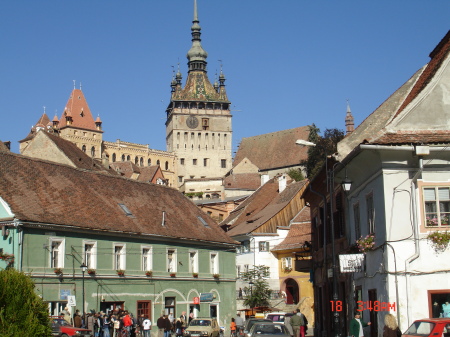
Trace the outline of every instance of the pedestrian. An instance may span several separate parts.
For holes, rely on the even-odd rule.
[[[166,314],[165,317],[165,324],[164,333],[164,337],[170,337],[170,336],[172,329],[172,323],[171,323],[169,318]]]
[[[286,317],[285,318],[284,323],[290,335],[293,336],[293,331],[292,327],[290,323],[291,318],[293,314],[288,314],[284,316]]]
[[[183,311],[180,317],[180,319],[182,323],[182,334],[183,334],[185,329],[187,326],[187,322],[186,311]]]
[[[237,333],[238,331],[240,335],[242,330],[243,332],[244,323],[244,319],[242,318],[240,313],[237,313],[237,315],[235,319]]]
[[[387,315],[386,313],[384,320],[385,324],[383,332],[383,337],[400,337],[402,334],[398,326],[397,321],[394,315],[393,315],[389,313]]]
[[[302,313],[301,313],[300,309],[297,309],[297,315],[301,316],[303,321],[302,324],[302,326],[300,328],[300,337],[305,337],[306,333],[307,327],[308,322],[305,315]]]
[[[363,337],[364,335],[363,328],[368,326],[371,325],[371,322],[367,322],[367,323],[362,320],[361,319],[361,313],[357,310],[354,315],[354,317],[350,322],[349,335],[355,337]]]
[[[163,314],[162,313],[160,317],[157,321],[158,333],[158,337],[164,337],[164,332],[166,325],[165,319],[165,315]]]
[[[302,316],[298,315],[297,316],[297,311],[294,311],[294,315],[291,317],[290,322],[291,327],[292,325],[293,335],[295,337],[300,337],[300,334],[301,326],[305,324],[304,323]],[[297,308],[298,312],[300,311]]]
[[[143,337],[150,337],[151,328],[151,324],[152,324],[148,316],[145,316],[143,322],[142,320],[142,325]]]
[[[232,336],[236,337],[236,326],[235,319],[233,318],[231,318],[230,328],[231,336],[234,337]]]
[[[176,332],[176,336],[179,337],[183,336],[183,324],[181,318],[177,318],[175,325]]]
[[[121,317],[115,315],[114,314],[115,318],[113,325],[114,328],[113,337],[115,337],[119,336],[121,321]]]
[[[243,293],[242,288],[239,288],[238,295],[239,299],[242,299],[243,297]]]
[[[94,318],[92,313],[88,313],[87,316],[87,329],[91,330],[94,335]]]
[[[64,318],[67,322],[67,323],[71,324],[71,315],[69,309],[70,308],[66,306],[62,312],[64,316]]]
[[[105,314],[103,317],[103,324],[102,328],[103,332],[103,337],[110,337],[110,330],[109,330],[111,322],[110,323],[109,317]]]
[[[80,311],[78,310],[76,310],[73,318],[74,327],[81,328],[82,326],[82,319],[80,315]]]
[[[189,315],[188,322],[188,326],[189,326],[194,317],[194,313],[192,311]]]
[[[127,331],[127,336],[129,337],[131,333],[131,328],[133,323],[131,318],[127,310],[126,312],[125,310],[124,315],[124,316],[122,320],[124,329]]]

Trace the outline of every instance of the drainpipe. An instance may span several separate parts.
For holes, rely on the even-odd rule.
[[[416,212],[416,203],[417,205],[416,196],[416,184],[417,180],[421,175],[423,171],[423,157],[419,155],[419,169],[412,179],[410,187],[411,189],[412,202],[413,232],[415,250],[414,254],[405,260],[406,291],[407,309],[407,319],[408,325],[412,323],[410,319],[411,315],[411,310],[410,301],[408,296],[409,292],[410,276],[407,272],[408,266],[415,260],[420,256],[419,236],[418,229],[418,224]],[[416,151],[417,154],[417,148]]]
[[[398,283],[397,264],[395,249],[394,248],[390,243],[386,242],[386,245],[392,249],[394,257],[394,261],[395,275],[394,273],[395,283],[396,298],[397,308],[397,319],[398,325],[399,327],[401,326],[401,322],[400,307],[399,302]]]

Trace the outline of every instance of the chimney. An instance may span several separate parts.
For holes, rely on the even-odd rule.
[[[267,174],[262,174],[261,177],[261,186],[265,184],[269,179],[269,175]]]
[[[282,175],[278,177],[279,189],[279,193],[281,193],[285,190],[287,181],[286,180],[286,176],[284,175]]]

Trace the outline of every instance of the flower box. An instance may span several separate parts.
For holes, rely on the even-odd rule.
[[[122,276],[126,275],[125,274],[125,270],[116,270],[117,275]]]
[[[62,268],[55,268],[54,271],[55,274],[59,275],[63,274],[63,272]]]
[[[220,278],[220,274],[214,274],[212,275],[214,279],[215,277],[216,279]]]
[[[176,277],[176,273],[170,273],[170,277]]]
[[[375,245],[375,238],[373,234],[370,234],[364,237],[360,237],[356,242],[358,248],[360,252],[364,253],[370,251],[374,249]]]
[[[96,273],[96,269],[87,269],[87,273],[90,275],[95,275]]]
[[[290,273],[292,270],[292,268],[290,267],[286,267],[282,270],[286,273]]]
[[[450,241],[450,232],[446,231],[445,232],[433,231],[428,234],[427,238],[430,242],[433,248],[437,253],[439,252],[443,252],[447,247]]]
[[[147,277],[151,277],[152,275],[152,271],[146,271],[145,274]]]
[[[192,275],[194,278],[198,278],[198,273],[192,273]]]

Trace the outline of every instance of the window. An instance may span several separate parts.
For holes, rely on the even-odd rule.
[[[283,258],[282,259],[282,267],[283,269],[287,269],[292,270],[292,257],[285,257]]]
[[[151,159],[148,159],[147,164],[149,166],[151,166]]]
[[[183,176],[178,176],[178,182],[182,183],[183,181]]]
[[[219,272],[218,255],[218,253],[210,253],[210,270],[211,274],[218,274]]]
[[[114,152],[112,156],[112,161],[115,162],[116,162],[116,155]]]
[[[176,250],[174,249],[168,249],[167,252],[167,270],[170,274],[170,272],[175,272],[177,271],[176,266],[177,268],[176,259]]]
[[[185,165],[185,158],[180,158],[180,163],[181,165]]]
[[[157,160],[156,164],[159,166],[160,164],[160,160]]]
[[[203,164],[206,168],[208,165],[208,158],[204,158],[203,160]]]
[[[140,159],[140,166],[144,166],[144,160],[142,156]]]
[[[130,155],[127,155],[126,160],[128,161],[132,160],[131,159]]]
[[[243,253],[247,253],[250,252],[250,242],[251,241],[247,240],[242,243],[243,247]]]
[[[63,268],[64,266],[64,240],[51,239],[50,242],[50,267],[53,268]]]
[[[170,314],[174,317],[176,317],[175,308],[175,297],[165,297],[165,308],[164,312],[166,315],[170,315]]]
[[[432,187],[430,188],[424,188],[423,195],[424,199],[425,213],[425,226],[449,226],[450,208],[450,187]]]
[[[198,273],[198,255],[197,251],[190,251],[189,254],[189,271],[192,273]]]
[[[219,213],[218,216],[218,220],[219,222],[223,221],[224,215]]]
[[[147,246],[143,246],[142,249],[142,270],[145,271],[151,271],[152,269],[152,247]]]
[[[355,240],[359,239],[361,237],[360,222],[360,210],[359,203],[353,205],[354,222],[355,230]]]
[[[259,241],[259,251],[262,252],[268,252],[269,250],[269,242],[265,241],[261,241],[260,243]]]
[[[165,170],[169,170],[169,164],[167,160],[165,163]]]
[[[121,157],[122,162],[126,161],[125,160],[125,156],[124,153]]]
[[[226,159],[221,159],[221,168],[226,168]]]
[[[126,258],[125,251],[125,245],[123,244],[114,244],[114,254],[113,269],[116,270],[124,270],[126,269],[125,262],[125,256]]]
[[[83,261],[85,264],[89,269],[96,269],[96,242],[85,242],[84,245],[84,259]]]
[[[193,165],[197,165],[197,159],[193,159]]]
[[[244,273],[248,272],[249,270],[249,266],[250,265],[246,264],[244,266]]]
[[[135,158],[135,165],[138,165],[139,159],[136,155]]]
[[[375,233],[375,222],[374,224],[375,218],[375,213],[374,206],[373,195],[371,192],[370,194],[366,196],[367,217],[368,233],[371,234]]]
[[[95,147],[93,147],[95,146],[91,147],[91,156],[94,157],[95,157]]]
[[[83,145],[82,148],[82,150],[85,154],[86,152],[86,145]]]

